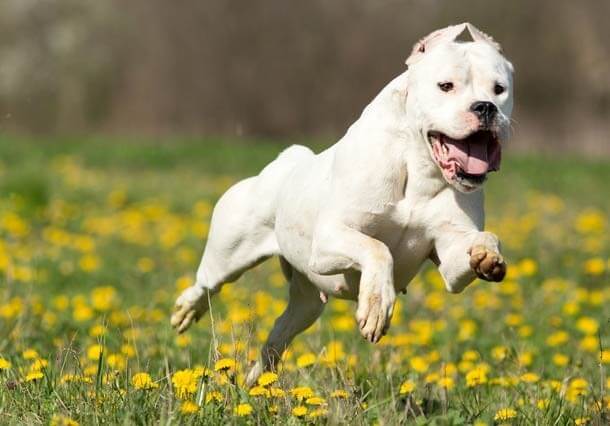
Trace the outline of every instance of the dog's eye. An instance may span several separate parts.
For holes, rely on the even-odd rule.
[[[444,92],[448,92],[452,90],[454,86],[452,82],[441,82],[443,83],[438,83],[438,87]]]
[[[500,84],[496,83],[494,87],[494,92],[496,95],[500,95],[501,94],[505,91],[505,87]]]

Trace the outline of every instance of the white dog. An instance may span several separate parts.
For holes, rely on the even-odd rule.
[[[278,255],[286,278],[290,283],[290,298],[285,312],[278,318],[258,362],[247,377],[253,384],[262,371],[274,369],[289,342],[319,318],[328,295],[358,301],[356,317],[363,337],[377,343],[389,326],[397,291],[403,291],[428,258],[436,264],[450,293],[461,292],[476,276],[489,281],[502,281],[506,270],[496,235],[483,231],[484,216],[482,186],[488,172],[499,168],[501,143],[508,137],[512,103],[513,67],[502,55],[498,44],[468,23],[437,30],[416,44],[407,62],[408,69],[388,84],[335,145],[317,155],[304,146],[292,146],[284,151],[257,176],[238,182],[221,197],[214,209],[209,236],[195,283],[179,296],[171,323],[181,333],[208,310],[210,297],[219,291],[222,284],[237,280],[241,274],[271,256]],[[473,41],[459,43],[456,38],[467,30]]]

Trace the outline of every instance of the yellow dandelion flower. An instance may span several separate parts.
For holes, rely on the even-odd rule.
[[[26,382],[35,381],[42,379],[44,376],[44,374],[40,371],[34,371],[29,373],[28,373],[25,378]]]
[[[144,373],[139,373],[135,374],[132,378],[132,384],[136,389],[147,390],[154,389],[160,386],[152,380],[151,376],[147,373],[143,372]]]
[[[30,365],[29,370],[33,372],[38,371],[40,371],[44,369],[48,366],[48,361],[44,359],[37,359]]]
[[[26,350],[22,352],[22,357],[27,360],[31,360],[34,359],[39,358],[39,355],[37,351],[33,349],[26,349]]]
[[[410,380],[407,380],[401,384],[399,392],[402,395],[404,395],[412,393],[416,388],[416,384],[415,382]]]
[[[606,262],[600,257],[595,257],[585,261],[583,267],[584,272],[589,275],[594,276],[598,276],[604,273],[606,266]]]
[[[295,407],[292,410],[292,415],[296,417],[301,417],[305,416],[308,412],[308,408],[306,406],[300,405]]]
[[[324,408],[318,408],[314,410],[310,412],[309,411],[308,417],[314,419],[321,417],[324,417],[328,415],[328,410]]]
[[[349,393],[345,390],[339,389],[332,392],[331,391],[330,397],[340,399],[345,399],[349,397]]]
[[[274,383],[278,380],[278,376],[276,373],[270,372],[264,372],[258,379],[258,384],[261,386],[267,386]]]
[[[512,408],[508,407],[501,409],[497,411],[494,417],[494,420],[499,421],[511,420],[517,417],[517,411]]]
[[[198,383],[197,379],[194,374],[192,370],[186,369],[175,372],[172,377],[172,383],[175,389],[178,398],[185,399],[190,395],[195,393],[197,389]]]
[[[477,361],[480,357],[479,353],[473,350],[466,350],[462,355],[462,360],[466,361],[470,361],[472,362]]]
[[[313,390],[309,387],[304,386],[302,387],[296,387],[290,390],[290,394],[294,397],[299,400],[303,400],[314,396],[314,394]]]
[[[270,395],[270,391],[266,388],[262,386],[253,386],[249,391],[249,395],[254,397],[259,396],[269,397]]]
[[[585,425],[589,424],[591,420],[590,417],[583,417],[575,419],[575,425],[578,426]]]
[[[562,367],[566,366],[569,362],[569,357],[561,353],[555,353],[552,357],[552,362],[557,366]]]
[[[547,345],[553,347],[559,346],[564,344],[568,342],[569,338],[569,334],[562,330],[554,333],[553,333],[547,337],[546,342]]]
[[[175,339],[176,346],[182,348],[186,347],[191,344],[192,340],[191,336],[186,334],[179,334]]]
[[[316,360],[317,359],[315,354],[311,353],[307,353],[298,357],[296,363],[299,368],[304,368],[312,365],[315,364]]]
[[[183,401],[181,405],[180,406],[180,412],[183,414],[193,414],[198,412],[200,408],[197,404],[191,401]]]
[[[238,416],[243,417],[250,415],[253,411],[253,407],[250,404],[246,403],[242,403],[237,406],[236,406],[234,410],[234,414]]]
[[[218,391],[211,391],[206,394],[205,398],[205,402],[207,403],[212,402],[221,402],[225,399],[224,398],[222,393]]]
[[[473,387],[481,385],[488,382],[486,370],[481,368],[476,368],[466,373],[466,382],[468,387]]]
[[[438,385],[442,388],[449,390],[453,389],[455,384],[454,379],[451,377],[441,377],[437,382]]]
[[[491,354],[493,358],[497,361],[503,361],[507,357],[509,353],[509,349],[505,346],[496,346],[492,348]]]
[[[409,361],[411,368],[415,371],[419,373],[424,373],[429,369],[429,365],[428,363],[423,357],[419,356],[414,356]]]
[[[610,364],[610,349],[606,349],[602,351],[600,355],[600,361],[605,364]]]
[[[584,334],[589,335],[595,335],[599,329],[599,322],[595,319],[591,317],[582,317],[577,320],[576,324],[576,328]]]
[[[529,372],[521,375],[520,380],[525,383],[535,383],[539,381],[541,379],[540,378],[537,374],[530,372]]]
[[[281,389],[276,387],[269,388],[271,396],[277,398],[281,398],[285,396],[285,391]]]
[[[217,371],[227,371],[231,370],[231,371],[235,370],[236,366],[236,362],[234,359],[228,358],[224,358],[219,360],[215,363],[214,370]]]
[[[99,359],[103,352],[103,348],[100,344],[96,344],[90,346],[87,351],[87,358],[90,360],[95,361],[99,360]]]
[[[315,396],[313,397],[307,398],[305,402],[306,404],[311,405],[318,406],[327,404],[325,399],[320,397]]]
[[[52,417],[50,422],[50,426],[79,426],[79,423],[69,417],[57,414]]]
[[[548,399],[539,399],[536,403],[537,408],[544,411],[545,410],[549,407],[550,403],[550,400]]]
[[[102,336],[106,334],[107,330],[105,326],[100,324],[91,327],[89,331],[89,335],[94,338]]]
[[[205,367],[198,365],[193,368],[193,373],[196,378],[207,377],[211,377],[213,373],[211,370]]]
[[[0,358],[0,370],[6,370],[11,369],[12,365],[11,362],[1,357]]]

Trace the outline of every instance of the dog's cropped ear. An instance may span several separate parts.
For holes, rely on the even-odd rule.
[[[430,51],[433,47],[441,43],[453,41],[465,30],[467,24],[462,24],[450,26],[433,32],[422,39],[415,44],[410,55],[405,62],[407,66],[409,66],[420,60],[426,52]]]
[[[476,28],[475,26],[470,23],[465,23],[469,33],[474,41],[480,41],[485,42],[493,46],[498,52],[502,53],[502,49],[499,43],[496,42],[492,37]]]

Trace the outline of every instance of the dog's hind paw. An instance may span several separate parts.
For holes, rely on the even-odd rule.
[[[178,333],[182,333],[188,329],[192,323],[197,322],[207,310],[208,306],[208,301],[206,297],[206,291],[200,287],[197,286],[193,286],[188,288],[180,295],[176,301],[173,314],[170,321],[171,325]]]
[[[470,258],[470,267],[475,272],[478,277],[487,281],[492,281],[499,282],[503,280],[506,274],[507,265],[500,253],[489,249],[482,245],[478,245],[473,247],[469,250]]]

